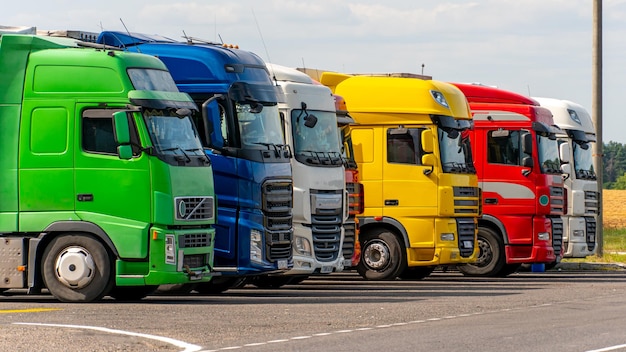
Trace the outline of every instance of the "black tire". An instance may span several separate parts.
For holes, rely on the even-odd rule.
[[[66,302],[92,302],[100,299],[110,291],[114,284],[114,271],[112,267],[112,260],[104,245],[94,238],[85,234],[74,234],[72,235],[61,235],[56,237],[48,244],[43,253],[42,265],[42,277],[45,285],[51,294],[61,301]]]
[[[394,280],[406,267],[406,252],[403,246],[394,234],[384,229],[378,229],[362,236],[361,237],[361,258],[357,267],[358,272],[365,280]]]
[[[477,236],[479,251],[478,257],[475,263],[469,264],[459,265],[458,270],[467,276],[485,276],[492,277],[499,276],[505,265],[506,261],[503,241],[498,234],[489,228],[485,227],[479,227]]]
[[[276,289],[288,284],[290,284],[293,278],[292,276],[282,275],[273,276],[265,275],[260,275],[258,276],[254,276],[249,278],[247,282],[261,289]]]
[[[435,270],[436,266],[419,266],[417,267],[407,267],[402,273],[399,277],[404,280],[421,280],[427,277]]]
[[[228,289],[240,287],[245,283],[246,277],[214,277],[208,282],[198,283],[195,289],[198,293],[203,294],[217,294],[222,293],[228,290]]]
[[[127,302],[128,301],[136,301],[140,300],[153,293],[158,289],[158,285],[148,285],[144,286],[115,286],[108,295],[116,299],[114,300]]]

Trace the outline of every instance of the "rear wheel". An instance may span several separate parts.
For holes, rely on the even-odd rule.
[[[401,279],[406,280],[421,280],[429,276],[434,270],[437,266],[420,266],[416,267],[408,267],[404,270],[400,276]]]
[[[98,300],[110,291],[114,283],[114,272],[112,268],[112,260],[104,245],[91,236],[83,234],[74,234],[72,235],[61,235],[54,238],[44,250],[42,264],[42,273],[44,284],[53,296],[64,302],[89,302]]]
[[[379,229],[361,237],[361,259],[357,266],[357,270],[362,277],[368,280],[394,280],[402,271],[406,266],[406,262],[404,246],[400,244],[397,237],[392,233],[384,229]]]
[[[459,265],[457,269],[465,275],[470,276],[498,276],[501,271],[504,267],[506,263],[503,241],[498,234],[489,228],[485,227],[479,227],[477,236],[479,251],[478,257],[475,263]]]

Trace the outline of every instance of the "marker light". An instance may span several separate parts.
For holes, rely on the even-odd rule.
[[[252,229],[250,233],[250,260],[256,262],[263,262],[262,251],[262,233],[258,230]]]
[[[442,233],[440,236],[441,241],[454,241],[454,237],[455,239],[454,233]]]

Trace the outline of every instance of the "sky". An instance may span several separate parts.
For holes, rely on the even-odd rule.
[[[315,68],[348,73],[380,73],[399,72],[422,73],[438,80],[452,82],[478,82],[526,95],[572,100],[592,112],[592,62],[593,0],[478,0],[470,1],[443,0],[435,1],[413,0],[242,0],[226,1],[204,0],[109,0],[100,2],[65,0],[31,0],[26,3],[11,1],[3,5],[0,15],[0,26],[33,26],[43,30],[61,29],[90,31],[117,30],[161,35],[180,40],[184,34],[201,39],[238,45],[242,49],[254,52],[267,62],[292,67]],[[626,0],[603,0],[602,23],[602,141],[626,144],[626,110],[621,112],[619,104],[626,101],[626,89],[619,87],[626,79]]]

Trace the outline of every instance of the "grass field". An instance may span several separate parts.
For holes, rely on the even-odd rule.
[[[584,261],[607,262],[615,262],[626,263],[626,190],[603,190],[602,214],[603,220],[603,230],[602,234],[603,244],[603,256],[594,256],[583,259],[565,259],[565,261]]]

